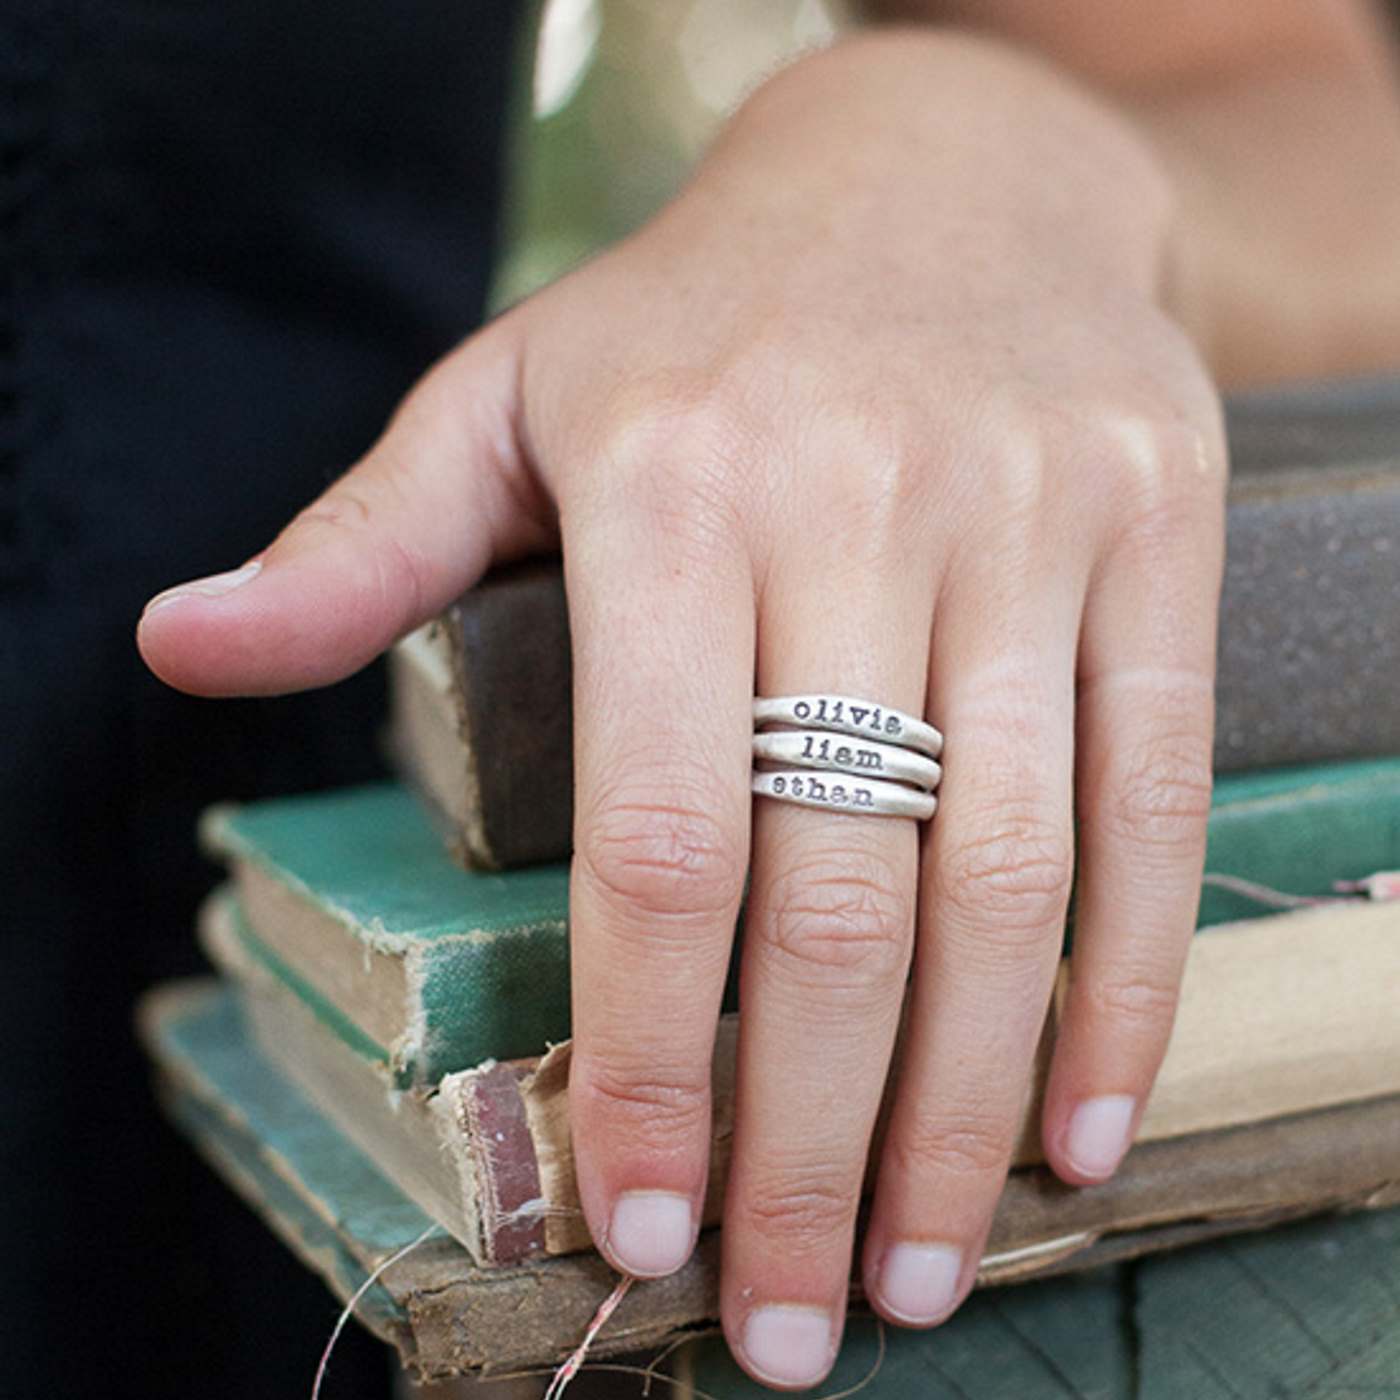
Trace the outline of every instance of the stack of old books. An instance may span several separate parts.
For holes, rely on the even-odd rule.
[[[574,1186],[566,1099],[569,1022],[567,866],[571,812],[568,631],[558,562],[497,573],[394,652],[392,736],[401,782],[209,810],[199,835],[228,876],[201,912],[199,936],[219,978],[156,989],[139,1016],[168,1110],[230,1182],[343,1298],[436,1222],[439,1229],[360,1297],[357,1314],[426,1379],[551,1363],[572,1350],[614,1279],[591,1247]],[[1217,772],[1199,924],[1172,1043],[1134,1148],[1114,1181],[1086,1191],[1064,1187],[1039,1163],[1034,1098],[979,1276],[985,1284],[1050,1275],[1319,1212],[1400,1203],[1400,874],[1400,781],[1400,460],[1376,421],[1398,422],[1392,393],[1366,418],[1367,397],[1348,390],[1237,403],[1230,419],[1234,457],[1217,697]],[[707,1228],[693,1260],[675,1276],[635,1286],[594,1344],[594,1356],[658,1344],[717,1315],[717,1231]],[[736,1032],[733,1011],[721,1018],[714,1065],[716,1111],[706,1225],[717,1225],[727,1167]],[[1066,963],[1043,1040],[1051,1045]]]

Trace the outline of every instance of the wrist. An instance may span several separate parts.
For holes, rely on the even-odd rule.
[[[1388,370],[1400,362],[1400,105],[1392,84],[1378,82],[1361,67],[1301,61],[1287,68],[1246,74],[1132,104],[1131,115],[1159,152],[1178,192],[1177,215],[1168,244],[1169,310],[1197,342],[1219,380],[1233,385]]]
[[[1161,300],[1164,258],[1175,220],[1173,184],[1153,142],[1126,113],[1039,58],[997,39],[925,26],[870,28],[792,64],[760,87],[737,112],[707,157],[706,166],[747,170],[754,186],[769,185],[775,165],[794,200],[868,198],[877,185],[888,202],[881,214],[886,226],[937,230],[960,222],[982,255],[998,252],[997,229],[1007,234],[1000,251],[1044,259],[1052,275],[1129,284],[1154,300]]]

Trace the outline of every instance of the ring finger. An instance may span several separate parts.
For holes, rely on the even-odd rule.
[[[849,1277],[853,1229],[868,1149],[897,1025],[913,935],[918,850],[916,823],[902,816],[876,816],[759,800],[754,811],[751,878],[741,976],[741,1020],[734,1144],[723,1231],[722,1316],[733,1353],[752,1374],[771,1385],[805,1386],[817,1382],[832,1365],[840,1337]],[[932,589],[889,550],[885,558],[835,572],[842,581],[839,608],[800,558],[771,569],[759,606],[758,692],[766,696],[825,692],[866,697],[922,715]],[[820,773],[829,788],[841,782],[841,774]]]

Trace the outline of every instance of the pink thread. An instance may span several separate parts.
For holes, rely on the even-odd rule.
[[[1302,896],[1279,891],[1263,884],[1227,874],[1207,873],[1202,876],[1203,884],[1219,887],[1276,907],[1290,908],[1355,902],[1355,895],[1362,895],[1376,902],[1400,898],[1400,871],[1379,871],[1359,880],[1333,880],[1332,889],[1338,893],[1333,896]]]
[[[1376,872],[1358,881],[1333,881],[1333,889],[1346,892],[1364,892],[1372,901],[1381,902],[1400,898],[1400,870]]]
[[[593,1340],[623,1299],[634,1280],[633,1275],[620,1275],[618,1282],[606,1299],[600,1304],[579,1345],[555,1372],[542,1400],[557,1400],[582,1366]]]

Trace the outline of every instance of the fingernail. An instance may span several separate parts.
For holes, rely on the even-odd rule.
[[[615,1203],[609,1229],[608,1242],[611,1253],[627,1272],[640,1276],[654,1276],[670,1273],[684,1264],[692,1249],[692,1216],[689,1198],[676,1193],[635,1191],[623,1193]]]
[[[166,590],[151,600],[144,609],[147,614],[170,603],[192,596],[211,598],[223,596],[253,579],[262,570],[261,560],[255,560],[237,569],[191,581]]]
[[[790,1385],[813,1384],[826,1374],[832,1362],[832,1331],[828,1315],[820,1309],[798,1305],[766,1305],[749,1313],[744,1329],[742,1345],[746,1357],[754,1369],[766,1380]]]
[[[956,1300],[962,1260],[962,1251],[950,1245],[898,1243],[888,1249],[881,1263],[877,1281],[879,1296],[887,1311],[909,1323],[926,1324],[939,1320],[951,1311]]]
[[[1065,1144],[1066,1155],[1073,1167],[1085,1175],[1098,1177],[1111,1175],[1128,1148],[1128,1136],[1135,1108],[1135,1099],[1130,1095],[1117,1094],[1095,1097],[1082,1102],[1075,1110],[1070,1121]]]

